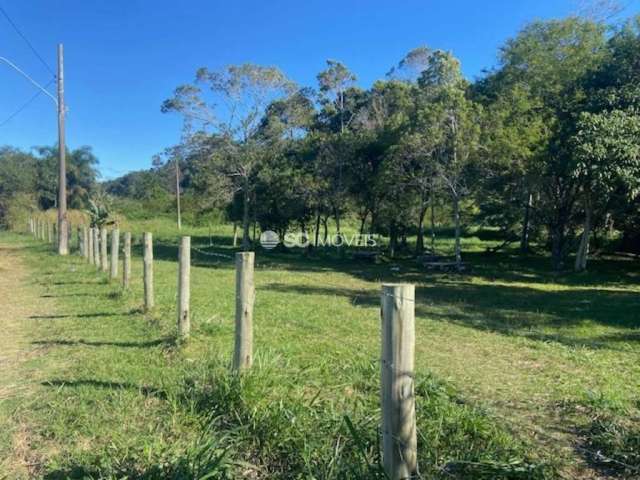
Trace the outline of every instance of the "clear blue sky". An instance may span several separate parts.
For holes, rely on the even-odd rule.
[[[180,118],[160,113],[160,106],[178,84],[192,81],[196,68],[203,66],[214,68],[233,63],[249,62],[278,66],[298,84],[315,86],[315,77],[327,58],[341,60],[357,74],[360,86],[367,86],[387,72],[409,50],[420,45],[450,50],[461,60],[465,74],[472,79],[496,63],[497,49],[529,20],[564,16],[577,10],[576,0],[323,0],[271,1],[157,0],[0,0],[1,4],[53,69],[57,42],[64,42],[66,59],[67,141],[71,148],[90,144],[99,158],[103,178],[111,178],[130,170],[150,167],[152,155],[179,141]],[[55,107],[44,94],[6,125],[0,127],[0,143],[26,148],[57,142]],[[6,56],[44,84],[52,77],[5,20],[0,16],[0,56]],[[4,65],[0,64],[0,124],[35,93],[32,86]],[[623,14],[629,15],[638,11],[636,1]]]

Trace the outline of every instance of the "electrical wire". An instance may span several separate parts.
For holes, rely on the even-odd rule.
[[[42,90],[38,90],[32,97],[14,112],[10,116],[0,123],[0,128],[4,127],[7,124],[14,118],[23,111],[36,99],[42,94]],[[43,88],[46,88],[56,81],[53,79]]]
[[[20,30],[15,23],[8,14],[4,8],[0,4],[0,11],[19,36],[22,38],[34,54],[51,74],[52,74],[55,79],[56,74],[50,66],[38,52],[32,44],[27,38]]]

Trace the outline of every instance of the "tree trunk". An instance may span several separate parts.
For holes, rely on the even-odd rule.
[[[453,197],[455,233],[455,249],[454,247],[456,263],[459,268],[462,261],[461,254],[461,231],[460,210],[459,199],[458,195],[454,195]]]
[[[427,205],[423,205],[419,213],[419,217],[418,230],[416,244],[416,252],[415,250],[416,255],[422,254],[424,250],[424,236],[425,232],[424,225],[424,221],[427,211]]]
[[[236,221],[234,221],[233,226],[233,247],[236,248],[237,246],[238,235],[237,228],[238,226]]]
[[[575,271],[578,272],[586,270],[590,236],[592,228],[592,207],[590,199],[588,197],[585,201],[585,214],[584,227],[579,246],[575,261]]]
[[[397,229],[395,223],[392,223],[390,227],[390,232],[389,230],[390,237],[389,250],[389,254],[390,258],[394,258],[397,248],[397,240],[398,234]]]
[[[242,247],[243,251],[248,251],[250,248],[250,198],[249,185],[248,179],[245,179],[243,189],[243,232]]]
[[[328,237],[328,216],[327,216],[322,219],[323,227],[323,242],[326,246],[326,244]]]
[[[435,253],[436,232],[435,217],[435,203],[433,195],[430,202],[430,219],[431,241],[431,247],[432,253],[436,254]]]
[[[553,225],[551,232],[551,243],[552,263],[554,271],[560,271],[563,267],[563,257],[564,235],[562,231],[562,227],[557,225]]]
[[[320,224],[321,220],[321,216],[320,212],[318,212],[316,217],[315,230],[315,241],[314,243],[316,248],[318,247],[319,241]]]
[[[361,236],[364,235],[365,224],[369,214],[369,213],[368,209],[362,217],[361,215],[361,222],[359,230],[359,232]]]
[[[529,250],[530,223],[530,213],[533,203],[533,195],[529,192],[525,209],[521,236],[520,249],[522,253],[527,253]]]

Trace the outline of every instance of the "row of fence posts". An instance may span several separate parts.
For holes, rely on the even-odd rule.
[[[414,478],[417,473],[417,441],[414,387],[415,333],[415,289],[413,284],[383,284],[381,295],[381,389],[383,466],[388,476],[393,480]],[[253,314],[255,298],[254,270],[255,252],[242,252],[235,255],[235,293],[236,297],[234,350],[232,368],[236,373],[251,368],[253,361]],[[110,262],[107,253],[108,230],[104,227],[88,227],[83,225],[77,228],[78,252],[87,262],[103,272],[107,272],[111,281],[117,278],[120,247],[120,233],[118,227],[111,230]],[[190,335],[190,295],[191,237],[184,236],[180,239],[178,259],[177,332],[178,338],[185,339]],[[147,313],[154,308],[153,258],[153,234],[147,231],[143,236],[143,267],[144,309]],[[129,290],[131,279],[131,254],[132,234],[126,231],[123,235],[122,254],[122,287]],[[29,231],[37,240],[53,242],[53,225],[42,220],[31,218],[28,225]]]

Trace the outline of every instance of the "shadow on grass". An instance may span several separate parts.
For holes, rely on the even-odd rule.
[[[55,379],[41,382],[41,385],[46,387],[67,388],[76,388],[89,387],[102,389],[125,390],[137,391],[141,394],[147,397],[153,397],[163,399],[167,398],[167,392],[145,385],[137,385],[132,383],[126,382],[107,381],[92,379],[73,380]]]
[[[30,319],[52,319],[81,318],[90,318],[113,317],[119,317],[123,316],[134,315],[135,312],[130,311],[128,312],[103,312],[84,314],[75,314],[53,315],[34,315],[27,317]]]
[[[96,295],[97,294],[89,293],[72,293],[68,294],[48,294],[40,295],[40,298],[58,298],[77,297],[95,297]]]
[[[31,343],[35,345],[54,346],[91,346],[96,347],[109,346],[127,348],[149,348],[158,346],[169,347],[173,347],[177,344],[175,338],[162,338],[156,340],[137,342],[98,341],[78,340],[67,340],[63,339],[45,340],[34,341]]]
[[[579,346],[593,348],[620,349],[618,344],[640,342],[640,320],[637,314],[640,309],[640,295],[632,291],[626,292],[607,289],[576,288],[557,291],[546,291],[523,286],[483,285],[470,283],[459,279],[458,283],[446,282],[416,288],[416,312],[418,316],[444,322],[454,323],[467,327],[546,342],[552,341],[574,347]],[[281,283],[270,283],[261,288],[282,293],[348,298],[353,305],[363,307],[379,307],[379,291],[375,289],[357,289],[326,285],[293,285]],[[591,322],[608,327],[629,329],[630,331],[591,337],[572,336],[569,329],[580,327]],[[446,313],[441,313],[441,307],[446,307]]]

